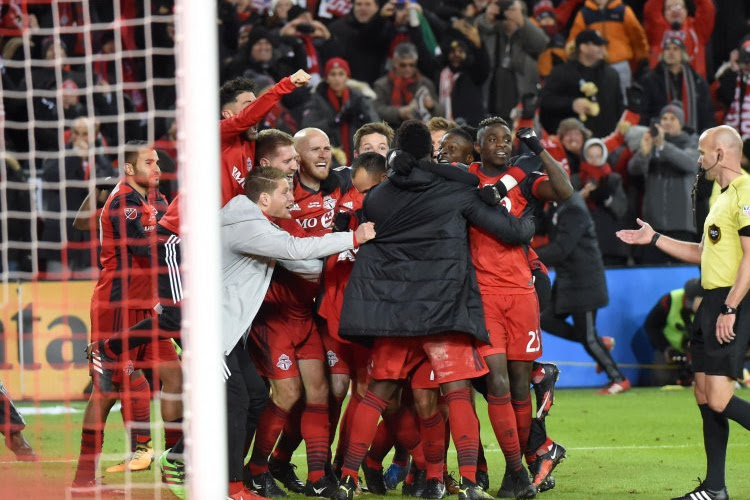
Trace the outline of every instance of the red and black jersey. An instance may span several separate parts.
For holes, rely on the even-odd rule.
[[[236,115],[220,121],[221,153],[221,207],[227,204],[233,197],[244,193],[245,176],[252,170],[255,153],[255,142],[247,140],[245,136],[247,131],[262,120],[266,113],[274,107],[283,96],[293,91],[296,87],[289,78],[285,77],[271,88]],[[173,201],[160,224],[165,228],[174,233],[179,235],[179,195]]]
[[[102,304],[110,304],[115,307],[121,306],[130,309],[151,309],[156,301],[156,276],[152,261],[152,251],[155,247],[156,235],[155,231],[157,222],[167,210],[167,201],[158,191],[153,190],[147,199],[125,182],[120,182],[111,192],[101,212],[99,222],[99,231],[101,247],[100,259],[101,273],[92,300]]]
[[[302,227],[308,236],[321,236],[331,232],[338,202],[352,187],[350,171],[338,171],[332,170],[326,180],[321,183],[320,189],[314,191],[302,185],[297,174],[294,180],[294,197],[295,203],[291,211],[292,218]]]
[[[482,229],[472,226],[469,231],[472,260],[477,272],[477,278],[482,294],[517,294],[534,292],[534,287],[526,246],[509,245],[499,241]],[[521,217],[529,206],[529,201],[537,198],[537,189],[540,183],[548,179],[546,174],[535,172],[526,176],[518,185],[511,189],[501,202],[512,216]],[[480,161],[469,165],[469,171],[479,177],[481,187],[495,184],[504,174],[490,176],[482,171]]]

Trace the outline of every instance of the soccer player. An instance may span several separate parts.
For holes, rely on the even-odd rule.
[[[375,152],[385,157],[391,145],[394,135],[393,129],[386,122],[371,122],[360,127],[355,133],[353,138],[355,153],[355,157],[366,152]]]
[[[157,221],[165,211],[166,201],[159,196],[157,208],[147,201],[149,191],[157,188],[160,176],[158,154],[143,141],[132,141],[126,144],[127,149],[123,168],[124,178],[112,191],[100,214],[100,239],[102,246],[100,257],[102,271],[94,291],[91,308],[92,337],[95,341],[124,330],[152,314],[156,295],[152,288],[151,257]],[[146,362],[147,367],[158,365],[160,378],[165,387],[165,392],[180,392],[181,373],[176,352],[169,340],[144,345],[123,353],[113,366],[105,366],[100,358],[95,358],[90,366],[94,386],[84,414],[80,456],[73,485],[74,489],[89,490],[97,486],[95,475],[96,462],[101,450],[106,419],[120,392],[129,390],[130,386],[148,386],[147,382],[137,362]],[[137,439],[133,460],[142,458],[150,465],[153,452],[150,445],[150,433],[144,431]],[[150,398],[144,402],[147,413],[139,421],[149,425]]]
[[[354,232],[328,234],[318,238],[295,238],[277,227],[269,219],[291,219],[290,210],[294,203],[286,172],[272,167],[257,167],[246,181],[246,194],[235,197],[221,210],[222,238],[224,245],[222,256],[223,347],[225,356],[225,373],[227,396],[227,411],[229,466],[229,498],[245,498],[257,495],[245,489],[242,479],[243,475],[245,432],[249,406],[268,392],[254,365],[248,361],[242,340],[264,300],[277,259],[314,259],[352,249],[374,237],[373,224],[363,224]]]
[[[741,378],[744,359],[750,340],[750,300],[747,293],[750,288],[750,183],[750,177],[743,174],[740,164],[743,142],[737,131],[729,126],[722,125],[707,130],[701,134],[699,141],[699,156],[700,174],[720,185],[721,193],[711,207],[704,224],[702,241],[697,243],[676,240],[657,233],[647,222],[637,219],[640,229],[618,231],[617,236],[626,243],[641,245],[651,244],[669,255],[689,263],[701,264],[701,285],[706,292],[696,314],[690,348],[695,375],[694,393],[701,416],[707,466],[705,478],[697,488],[672,500],[725,500],[729,498],[725,480],[725,467],[729,428],[728,421],[733,420],[750,431],[750,403],[734,395],[735,381]]]
[[[289,472],[291,454],[299,442],[294,436],[298,428],[305,441],[308,461],[308,477],[303,491],[309,496],[331,496],[337,485],[335,479],[325,473],[329,467],[331,417],[329,411],[334,412],[337,423],[342,398],[329,407],[329,383],[326,375],[325,360],[332,368],[341,357],[322,342],[313,315],[313,304],[320,284],[279,269],[274,278],[280,287],[274,286],[257,318],[250,335],[251,353],[261,373],[271,381],[272,400],[266,407],[259,421],[256,441],[248,465],[251,488],[257,493],[265,497],[286,496],[276,483],[271,468],[275,469],[275,476],[290,480],[283,482],[291,489],[299,486]],[[275,221],[292,235],[321,236],[331,232],[337,202],[352,186],[347,172],[331,171],[331,146],[328,136],[320,129],[306,128],[295,134],[295,148],[300,156],[300,168],[294,179],[294,204],[291,210],[293,220]],[[278,446],[270,463],[268,459],[283,427],[288,444]],[[304,389],[304,408],[295,409]],[[296,415],[300,415],[300,423],[296,424]]]
[[[345,292],[340,328],[342,338],[375,337],[369,367],[372,381],[356,412],[342,471],[342,481],[334,497],[339,500],[351,500],[357,484],[357,472],[375,433],[378,419],[398,386],[398,380],[407,378],[422,360],[429,361],[449,405],[451,431],[457,448],[462,484],[458,499],[491,499],[476,483],[476,464],[479,440],[477,419],[472,407],[469,379],[486,373],[487,369],[475,349],[473,337],[486,341],[481,303],[469,254],[467,227],[469,222],[479,225],[512,244],[528,242],[533,232],[532,221],[511,218],[503,208],[486,206],[477,196],[477,178],[452,167],[430,163],[432,144],[428,128],[419,121],[406,121],[397,132],[397,143],[402,151],[391,158],[392,175],[368,194],[364,206],[365,218],[375,223],[384,238],[362,247]]]
[[[532,362],[540,356],[542,351],[539,308],[526,247],[500,242],[481,228],[473,226],[470,230],[471,253],[481,293],[490,343],[479,348],[490,370],[487,380],[489,417],[506,461],[506,471],[498,496],[502,498],[530,498],[536,494],[536,486],[530,483],[529,476],[522,463],[523,453],[528,442],[532,419],[530,392]],[[469,171],[479,177],[480,186],[493,186],[501,191],[496,198],[513,215],[520,216],[541,202],[567,199],[574,192],[568,176],[557,161],[544,149],[532,129],[520,129],[518,137],[534,155],[511,158],[513,137],[509,125],[500,117],[490,117],[479,123],[476,147],[482,161],[469,164]],[[548,174],[542,174],[534,160],[539,160]],[[564,450],[560,447],[555,456],[564,456]]]

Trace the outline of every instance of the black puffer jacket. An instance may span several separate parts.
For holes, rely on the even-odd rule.
[[[593,311],[608,304],[608,292],[602,259],[592,218],[582,197],[578,192],[574,192],[573,196],[558,205],[552,216],[550,243],[536,250],[540,259],[549,267],[554,267],[556,276],[552,291],[552,300],[555,314]]]
[[[472,224],[489,231],[503,241],[513,244],[527,243],[534,232],[533,223],[529,218],[520,220],[510,216],[504,208],[484,204],[477,196],[478,177],[451,166],[421,160],[410,168],[390,173],[389,178],[368,194],[364,204],[364,217],[375,224],[377,237],[360,248],[345,294],[341,318],[340,333],[342,337],[355,338],[383,336],[423,336],[453,331],[468,333],[488,343],[482,306],[474,268],[471,262],[467,233],[468,225]]]

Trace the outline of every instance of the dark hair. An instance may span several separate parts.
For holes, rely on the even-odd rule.
[[[255,92],[256,88],[255,82],[252,79],[244,77],[238,77],[224,83],[220,89],[220,107],[223,109],[225,105],[235,101],[239,95],[245,92]]]
[[[272,156],[278,147],[294,145],[294,140],[292,136],[287,133],[277,129],[268,129],[260,132],[257,137],[255,143],[255,157],[258,161],[262,158]]]
[[[428,128],[422,121],[416,120],[407,120],[401,124],[396,133],[396,147],[401,150],[408,153],[418,160],[431,156],[432,146],[431,134]]]
[[[134,166],[136,165],[140,152],[147,147],[149,143],[145,141],[141,140],[133,140],[126,142],[125,147],[124,159],[124,163],[128,163]]]
[[[456,127],[449,129],[446,133],[446,135],[449,134],[458,136],[469,142],[473,144],[475,141],[474,137],[463,127]]]
[[[385,122],[371,122],[363,125],[356,131],[353,137],[354,150],[358,151],[361,144],[361,140],[363,136],[373,134],[375,133],[380,134],[386,137],[389,148],[395,136],[393,129]]]
[[[353,177],[359,169],[364,169],[368,174],[372,176],[386,173],[386,158],[375,152],[367,152],[361,154],[354,159],[351,166],[351,172]]]
[[[482,120],[478,125],[477,134],[477,142],[481,142],[483,138],[485,132],[488,127],[496,125],[501,125],[507,127],[510,131],[511,128],[507,121],[501,117],[497,116],[492,116]]]
[[[256,166],[245,180],[245,193],[252,202],[257,202],[262,193],[272,193],[278,186],[278,180],[287,180],[287,174],[280,169],[268,166],[266,167]]]

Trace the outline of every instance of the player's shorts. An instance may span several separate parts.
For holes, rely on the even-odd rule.
[[[181,264],[180,237],[160,225],[157,225],[157,263],[159,271],[158,276],[158,293],[159,301],[162,307],[174,306],[180,303],[183,297],[183,290],[181,280],[180,268]]]
[[[464,333],[447,333],[436,335],[413,337],[379,337],[375,340],[368,366],[370,377],[375,380],[396,380],[407,379],[426,359],[434,372],[435,380],[440,384],[482,376],[488,372],[486,365],[476,348],[473,337]]]
[[[479,350],[483,357],[495,354],[506,354],[508,360],[525,361],[532,361],[542,356],[542,347],[539,306],[536,293],[498,295],[482,294],[486,327],[489,332],[490,344],[480,345]]]
[[[251,356],[260,374],[264,377],[276,380],[296,377],[300,375],[298,364],[298,360],[318,360],[325,362],[326,358],[322,342],[316,326],[312,316],[304,319],[286,317],[277,309],[263,306],[251,328],[248,338],[248,348]]]
[[[104,370],[96,370],[92,373],[95,386],[100,391],[106,393],[118,392],[125,381],[136,369],[153,369],[163,363],[176,362],[180,359],[171,340],[156,340],[125,352],[104,366]],[[118,307],[94,306],[92,310],[92,325],[97,325],[99,338],[106,338],[112,333],[124,331],[142,320],[153,317],[155,313],[152,309],[128,309],[124,310]]]
[[[410,380],[410,385],[412,389],[439,389],[439,384],[434,371],[429,361],[425,359],[418,365],[412,374]]]
[[[716,322],[720,313],[721,305],[725,303],[730,287],[706,290],[695,317],[694,324],[694,330],[691,336],[690,351],[694,371],[704,373],[708,375],[719,375],[738,379],[742,378],[744,361],[750,339],[750,296],[746,296],[739,306],[734,325],[735,339],[727,344],[720,344],[715,336]]]

